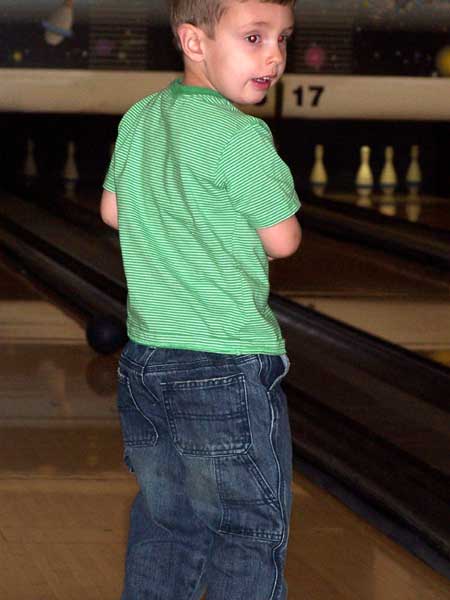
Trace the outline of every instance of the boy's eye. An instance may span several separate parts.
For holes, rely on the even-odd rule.
[[[282,34],[284,35],[280,35],[278,39],[278,43],[282,44],[286,44],[288,41],[290,36],[286,34]]]
[[[254,44],[258,43],[260,40],[260,36],[257,34],[252,34],[247,36],[246,35],[246,39],[249,43]]]

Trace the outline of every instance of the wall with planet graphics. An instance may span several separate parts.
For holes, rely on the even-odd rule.
[[[167,3],[162,1],[129,0],[125,3],[121,0],[43,0],[37,3],[32,0],[0,0],[0,68],[32,68],[138,70],[177,70],[182,65],[172,42],[167,15]],[[447,0],[298,0],[296,7],[297,30],[291,45],[287,72],[306,73],[446,77],[450,76],[450,6]]]

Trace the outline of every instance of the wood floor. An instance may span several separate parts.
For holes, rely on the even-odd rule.
[[[44,298],[21,277],[0,265],[0,600],[119,600],[122,581],[128,510],[136,488],[134,480],[122,464],[120,435],[115,407],[114,372],[116,357],[99,358],[85,345],[83,330],[70,316]],[[290,600],[450,600],[450,583],[355,515],[337,500],[296,473],[293,487],[294,501],[287,569]]]

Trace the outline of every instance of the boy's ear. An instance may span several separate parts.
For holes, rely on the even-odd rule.
[[[193,25],[185,23],[179,26],[177,30],[180,45],[183,52],[188,58],[195,62],[201,62],[204,57],[202,40],[205,34],[201,29]]]

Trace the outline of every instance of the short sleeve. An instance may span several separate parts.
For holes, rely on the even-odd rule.
[[[272,226],[294,215],[300,207],[300,202],[295,191],[292,175],[289,168],[279,156],[275,149],[271,132],[267,125],[263,122],[255,119],[250,126],[246,127],[233,137],[223,152],[218,169],[218,182],[225,187],[236,211],[244,215],[255,229]]]
[[[111,192],[116,193],[116,183],[115,179],[116,167],[116,163],[121,162],[117,160],[117,152],[119,152],[124,140],[134,129],[136,121],[139,118],[142,111],[149,102],[151,98],[151,95],[135,103],[121,118],[118,128],[118,134],[115,146],[115,150],[111,159],[103,185],[103,188]]]

